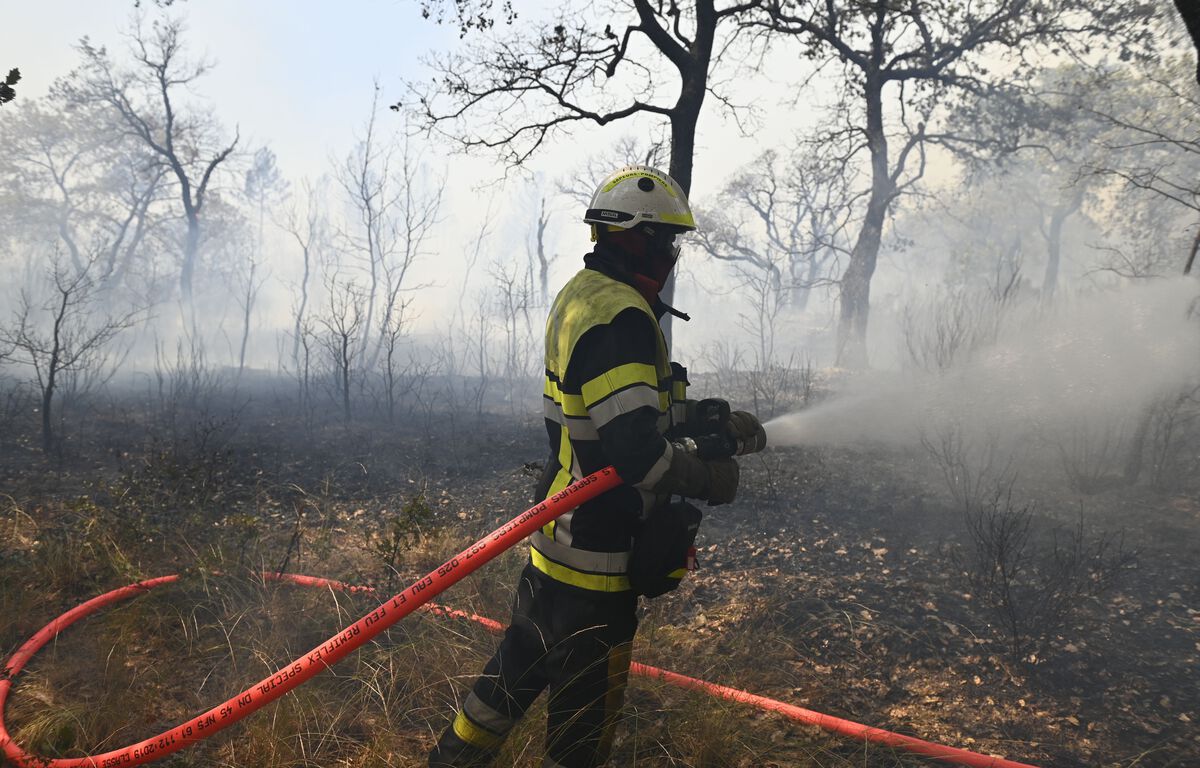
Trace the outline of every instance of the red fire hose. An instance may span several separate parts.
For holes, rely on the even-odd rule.
[[[583,502],[620,484],[620,479],[610,466],[569,485],[561,492],[527,510],[478,541],[353,624],[242,693],[176,727],[132,745],[93,756],[51,759],[29,754],[13,741],[3,720],[4,706],[14,678],[32,656],[67,626],[105,606],[179,578],[166,576],[118,589],[84,603],[49,623],[17,650],[0,673],[0,750],[9,761],[22,768],[126,768],[150,762],[189,746],[233,724],[344,658],[424,603],[520,541],[551,520]]]
[[[631,665],[631,674],[660,680],[680,688],[699,691],[715,697],[750,705],[762,710],[779,714],[805,725],[815,726],[829,732],[855,739],[874,743],[973,768],[1036,768],[1030,765],[992,756],[987,756],[957,748],[941,745],[813,711],[783,702],[634,661]],[[436,614],[471,620],[494,632],[503,632],[504,627],[500,622],[471,613],[430,603],[425,607]]]
[[[52,759],[30,754],[17,745],[8,732],[3,711],[15,677],[40,649],[73,623],[109,605],[178,580],[178,574],[154,578],[105,593],[66,612],[38,631],[13,654],[0,673],[0,753],[18,768],[103,768],[130,767],[151,762],[198,742],[235,723],[334,664],[431,599],[559,515],[621,483],[610,466],[576,482],[493,531],[355,623],[244,692],[174,728],[129,746],[89,757]],[[752,705],[828,731],[976,768],[1034,768],[1028,765],[948,747],[858,724],[745,692],[635,662],[631,670],[634,674],[660,679],[677,686]],[[267,574],[265,578],[350,591],[374,591],[319,577],[286,574]],[[497,631],[504,629],[499,623],[476,615],[431,605],[434,612],[468,618]]]

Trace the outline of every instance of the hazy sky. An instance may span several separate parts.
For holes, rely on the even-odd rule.
[[[428,73],[419,61],[433,51],[445,51],[460,44],[456,28],[423,20],[416,0],[180,0],[168,12],[187,18],[186,42],[192,55],[204,55],[216,64],[195,89],[216,106],[219,117],[229,128],[240,127],[246,146],[269,144],[279,157],[284,172],[293,176],[324,170],[329,155],[342,155],[353,143],[353,133],[368,113],[373,80],[379,79],[386,104],[403,97],[402,80],[424,80]],[[20,66],[23,76],[18,95],[27,98],[41,96],[55,78],[66,73],[79,61],[74,47],[84,35],[115,50],[124,46],[122,34],[134,12],[134,0],[43,0],[8,4],[0,28],[0,67]],[[696,195],[719,184],[723,177],[760,150],[779,142],[812,117],[808,110],[787,107],[775,112],[772,102],[789,98],[787,88],[764,89],[762,75],[750,81],[734,79],[729,91],[767,111],[753,136],[744,137],[719,114],[715,100],[705,107],[697,150]],[[535,159],[534,170],[564,173],[570,158],[580,156],[565,141]],[[535,0],[516,0],[520,19],[531,24],[545,15],[544,4]],[[627,127],[614,125],[605,132],[614,142]],[[150,18],[160,11],[150,5],[143,10]],[[579,131],[589,149],[598,146]]]
[[[349,153],[369,113],[374,80],[380,81],[382,103],[389,104],[404,96],[403,82],[429,78],[421,58],[461,45],[456,28],[422,19],[416,0],[181,0],[165,13],[186,17],[185,43],[190,57],[206,56],[215,66],[194,88],[197,96],[213,106],[226,130],[240,129],[243,149],[267,145],[277,154],[281,170],[292,181],[329,172],[332,161]],[[0,29],[0,68],[21,67],[20,100],[43,96],[52,81],[70,71],[80,61],[74,47],[85,34],[123,60],[135,0],[42,0],[7,4]],[[448,177],[442,227],[433,246],[442,257],[418,266],[416,278],[443,286],[441,301],[458,297],[460,275],[454,271],[490,204],[500,212],[483,266],[493,259],[510,258],[534,219],[529,193],[515,183],[501,189],[479,187],[502,177],[505,169],[487,155],[465,159],[435,141],[425,148],[425,158],[434,173]],[[762,109],[761,119],[748,137],[709,100],[699,130],[693,188],[694,200],[715,196],[726,178],[764,149],[788,143],[813,116],[813,110],[786,104],[795,94],[781,83],[773,89],[763,83],[770,72],[791,74],[795,55],[784,49],[780,54],[790,66],[766,67],[766,75],[731,79],[725,91]],[[549,185],[578,169],[586,156],[636,129],[624,123],[603,129],[580,126],[571,137],[546,146],[529,165]],[[575,204],[560,200],[551,233],[553,250],[564,255],[551,279],[558,285],[579,266],[579,256],[590,247]],[[532,24],[554,4],[522,0],[514,3],[522,20]],[[383,128],[402,129],[402,118],[386,109],[382,114]],[[147,1],[143,11],[149,19],[163,12]],[[288,301],[281,291],[273,306],[285,312]],[[268,291],[263,310],[274,312]]]
[[[386,91],[398,92],[400,77],[420,74],[418,59],[428,50],[453,44],[457,33],[422,19],[416,3],[393,0],[354,0],[348,3],[319,0],[188,0],[176,4],[171,13],[187,17],[186,43],[192,56],[205,56],[216,65],[197,85],[197,91],[217,106],[218,115],[230,130],[238,125],[248,146],[266,143],[279,155],[281,167],[290,175],[321,169],[330,153],[343,153],[352,141],[352,129],[361,123],[369,108],[373,79],[378,77]],[[79,60],[74,47],[83,35],[118,52],[135,9],[133,0],[43,0],[7,4],[0,29],[1,67],[20,66],[23,78],[18,92],[22,98],[43,95],[52,81],[70,70]],[[158,11],[150,5],[143,11],[152,18]]]

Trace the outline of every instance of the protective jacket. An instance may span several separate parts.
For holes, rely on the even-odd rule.
[[[520,576],[511,622],[497,650],[430,755],[430,768],[476,768],[494,764],[506,737],[540,693],[548,688],[545,767],[552,768],[595,768],[607,759],[624,695],[637,619],[637,599],[627,574],[633,537],[644,513],[667,501],[651,490],[670,465],[672,448],[664,437],[682,418],[672,404],[684,401],[687,372],[670,364],[655,310],[616,265],[619,260],[600,244],[557,297],[546,327],[545,423],[552,451],[536,493],[544,499],[576,479],[612,463],[626,483],[565,515],[531,536],[531,559]]]
[[[668,501],[667,495],[652,490],[670,466],[672,447],[667,438],[682,423],[687,382],[685,369],[670,362],[658,319],[662,306],[652,308],[639,291],[628,283],[601,243],[557,296],[546,326],[544,412],[551,453],[537,491],[538,498],[546,498],[579,479],[611,463],[626,483],[562,516],[531,537],[531,562],[537,570],[557,581],[588,590],[614,593],[631,589],[627,575],[632,538],[645,514]]]

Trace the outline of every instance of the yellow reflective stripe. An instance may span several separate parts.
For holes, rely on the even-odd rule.
[[[561,410],[564,415],[576,417],[587,417],[588,413],[583,396],[563,392],[557,383],[548,378],[545,380],[544,395],[552,399]]]
[[[587,404],[594,404],[617,391],[636,384],[645,384],[655,389],[658,388],[659,379],[656,367],[652,364],[640,363],[627,363],[613,368],[582,385],[582,401]]]
[[[554,541],[536,531],[529,539],[531,546],[552,562],[586,573],[605,575],[622,575],[628,572],[631,553],[627,551],[611,552],[588,550],[573,547],[564,542]]]
[[[687,568],[681,568],[667,574],[667,578],[682,579],[686,576],[688,572]]]
[[[499,748],[503,743],[504,737],[492,733],[476,725],[466,716],[464,712],[460,711],[453,722],[453,731],[461,739],[471,745],[484,750],[493,751]]]
[[[626,591],[631,589],[627,575],[608,575],[584,573],[552,561],[547,558],[535,549],[530,548],[531,562],[536,568],[557,581],[593,591],[610,592]]]
[[[657,174],[651,173],[645,170],[638,169],[629,171],[616,177],[602,189],[602,192],[607,192],[611,190],[618,184],[623,181],[641,177],[646,177],[656,181],[668,192],[671,197],[677,197],[674,187],[665,179]]]
[[[513,728],[517,720],[497,710],[485,703],[472,691],[468,696],[462,707],[462,711],[467,717],[469,721],[496,735],[506,734]]]
[[[567,427],[572,439],[579,441],[594,441],[599,440],[598,426],[595,420],[595,410],[593,410],[591,416],[569,417],[563,414],[560,404],[547,397],[543,397],[543,416],[547,421]]]
[[[573,449],[570,440],[569,430],[565,425],[561,425],[557,459],[560,468],[553,481],[550,490],[550,496],[562,490],[574,479],[572,473],[574,458]]]
[[[556,474],[548,491],[547,497],[552,496],[565,488],[574,479],[570,471],[573,461],[573,454],[568,431],[566,426],[561,426],[559,449],[557,457],[560,468]],[[540,529],[545,535],[553,539],[557,520],[552,520]]]
[[[692,214],[683,214],[661,213],[659,217],[664,223],[673,224],[693,229],[697,228]]]

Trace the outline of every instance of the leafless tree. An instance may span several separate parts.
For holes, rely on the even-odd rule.
[[[251,251],[236,272],[237,290],[235,297],[241,313],[242,329],[238,360],[238,376],[240,377],[245,367],[246,351],[251,328],[253,311],[260,292],[270,273],[260,272],[262,266],[257,256]]]
[[[79,44],[85,62],[80,79],[68,88],[77,101],[102,103],[111,108],[124,126],[126,132],[140,141],[162,161],[174,179],[186,226],[179,275],[179,287],[185,305],[192,306],[194,277],[201,246],[202,215],[216,170],[230,158],[237,146],[239,137],[227,142],[219,138],[221,132],[212,115],[194,111],[181,111],[178,97],[181,91],[189,89],[212,67],[206,62],[188,62],[183,55],[183,26],[180,20],[157,21],[147,31],[139,18],[130,34],[131,50],[136,67],[127,70],[117,66],[104,48],[95,47],[85,37]]]
[[[1200,119],[1200,97],[1191,85],[1181,86],[1183,62],[1176,59],[1159,63],[1144,72],[1128,71],[1113,73],[1102,79],[1106,86],[1101,103],[1086,106],[1084,111],[1109,129],[1098,139],[1104,151],[1084,171],[1117,180],[1128,188],[1148,193],[1153,200],[1195,218],[1200,214],[1200,183],[1196,174],[1200,168]],[[1199,227],[1188,246],[1183,273],[1190,273],[1200,246]],[[1116,211],[1127,216],[1133,211],[1126,207]]]
[[[371,365],[375,364],[382,348],[390,343],[390,350],[394,350],[397,334],[402,335],[407,331],[405,322],[410,299],[404,295],[428,286],[412,284],[409,275],[412,266],[422,257],[428,255],[425,242],[439,222],[444,190],[444,179],[432,184],[426,181],[432,175],[425,166],[421,155],[414,146],[410,137],[405,137],[401,149],[401,166],[394,182],[400,190],[395,213],[399,237],[392,257],[383,263],[385,294],[382,315],[384,328],[372,352]]]
[[[395,421],[397,401],[406,394],[409,388],[404,381],[407,365],[402,367],[400,357],[400,343],[407,336],[411,299],[401,299],[391,304],[389,313],[382,318],[382,325],[380,334],[383,356],[381,360],[387,417],[390,424]]]
[[[625,165],[640,164],[659,167],[669,162],[668,151],[669,139],[662,130],[653,130],[648,136],[634,135],[622,135],[610,146],[586,156],[580,164],[558,182],[557,187],[559,192],[575,201],[582,211],[587,208],[598,184],[616,169]]]
[[[319,343],[316,322],[311,315],[305,315],[299,322],[296,328],[297,342],[293,355],[298,389],[298,401],[307,424],[311,418],[313,403],[312,393],[313,359],[315,348]]]
[[[366,320],[366,291],[351,279],[341,278],[335,271],[326,276],[327,306],[318,320],[325,332],[321,339],[332,368],[334,392],[342,408],[344,421],[348,424],[351,419],[351,386],[363,349],[361,330]]]
[[[314,270],[320,267],[320,256],[328,246],[328,221],[322,202],[324,183],[315,187],[311,180],[305,179],[303,183],[303,211],[295,201],[286,212],[280,225],[293,239],[300,251],[302,265],[300,279],[297,286],[299,295],[293,310],[294,319],[292,337],[291,362],[301,382],[302,392],[306,391],[309,351],[305,329],[308,322],[308,307],[310,299],[310,284]],[[304,345],[304,365],[302,365],[301,349]]]
[[[149,212],[160,197],[164,169],[137,146],[122,140],[105,113],[93,105],[70,104],[56,94],[46,99],[23,103],[0,127],[0,139],[6,150],[0,161],[0,184],[14,197],[4,215],[6,229],[27,241],[42,241],[46,231],[53,231],[76,271],[82,271],[90,253],[98,253],[100,260],[94,279],[111,287],[120,286],[136,256],[148,258],[143,248],[147,233],[160,221]],[[142,271],[151,272],[150,264],[141,263]]]
[[[420,0],[421,11],[424,18],[433,20],[439,24],[450,22],[458,26],[461,37],[465,37],[473,31],[484,31],[492,28],[496,20],[496,12],[494,0],[424,0]],[[498,10],[502,19],[509,24],[513,23],[517,16],[510,0],[502,0]]]
[[[1042,301],[1054,300],[1062,275],[1063,247],[1069,223],[1078,229],[1096,227],[1107,231],[1109,241],[1120,241],[1119,231],[1130,229],[1127,213],[1134,199],[1119,193],[1113,179],[1096,169],[1113,165],[1114,159],[1129,154],[1113,148],[1117,130],[1097,113],[1124,88],[1128,88],[1148,63],[1137,61],[1118,68],[1091,68],[1068,62],[1045,70],[1032,79],[1030,91],[1019,99],[991,98],[986,94],[970,95],[950,119],[952,130],[973,137],[979,145],[991,141],[1000,151],[959,154],[967,163],[966,185],[989,197],[1002,196],[1004,201],[992,206],[1011,228],[1036,228],[1045,249],[1045,266],[1040,287]],[[1131,114],[1143,112],[1148,102],[1142,96],[1123,99]],[[1017,144],[996,134],[1024,134],[1025,138]],[[1023,125],[1014,132],[1013,122]],[[973,215],[965,211],[960,218]]]
[[[474,311],[470,318],[467,330],[467,353],[472,356],[477,375],[476,382],[470,390],[470,396],[477,419],[482,419],[487,393],[490,387],[493,370],[492,350],[493,346],[491,320],[486,293],[477,297]],[[465,379],[463,387],[468,387]]]
[[[47,275],[50,286],[49,296],[43,301],[36,299],[29,290],[22,291],[17,309],[10,324],[0,328],[0,348],[8,345],[17,361],[32,367],[40,395],[43,450],[49,453],[55,448],[54,418],[55,398],[65,385],[78,384],[81,378],[89,378],[88,385],[101,383],[113,374],[109,366],[110,344],[121,332],[135,324],[141,312],[137,307],[117,314],[101,313],[99,284],[90,276],[97,260],[92,255],[79,272],[55,259]]]
[[[340,233],[352,252],[359,254],[365,259],[367,279],[365,316],[362,320],[362,338],[360,343],[364,346],[370,343],[371,325],[383,275],[383,264],[394,244],[395,233],[394,222],[389,213],[395,202],[394,193],[388,184],[393,150],[391,145],[376,135],[378,111],[378,85],[376,85],[372,106],[363,137],[338,170],[337,178],[358,218],[355,229]]]
[[[442,57],[436,63],[438,78],[430,87],[415,92],[413,105],[427,128],[459,143],[466,149],[494,149],[511,165],[521,165],[551,136],[582,122],[604,125],[642,115],[666,121],[670,128],[670,175],[690,193],[697,123],[707,96],[712,93],[726,108],[737,110],[730,97],[720,93],[712,73],[727,59],[738,36],[737,20],[759,5],[759,0],[733,1],[720,8],[715,0],[657,3],[647,0],[624,0],[598,12],[618,15],[615,22],[573,7],[561,9],[559,18],[530,34],[515,32],[491,46],[476,46],[470,52]],[[669,83],[657,81],[661,71],[670,71]],[[670,303],[673,283],[664,290],[664,298]],[[625,86],[625,75],[635,79],[635,85]]]
[[[518,384],[528,376],[536,347],[533,331],[534,325],[531,313],[535,301],[534,290],[530,274],[517,266],[497,260],[492,265],[490,271],[493,289],[492,307],[502,326],[504,337],[503,377],[508,388],[508,400],[514,409]]]
[[[270,273],[263,271],[265,260],[265,225],[269,208],[279,203],[287,193],[288,185],[279,172],[274,155],[268,148],[263,147],[255,152],[251,165],[245,176],[243,190],[244,198],[254,206],[257,215],[256,228],[250,247],[241,249],[245,254],[234,270],[235,296],[241,312],[242,330],[238,358],[238,377],[242,376],[245,366],[246,352],[254,307],[259,293]]]
[[[1109,36],[1147,19],[1153,9],[1106,9],[1076,0],[1042,3],[1031,0],[993,0],[967,5],[919,1],[899,3],[865,0],[848,5],[817,0],[767,0],[768,20],[751,22],[775,35],[796,35],[805,55],[841,68],[843,100],[834,108],[835,122],[822,140],[839,148],[847,166],[865,152],[870,181],[862,218],[841,283],[838,352],[840,364],[858,367],[867,365],[865,344],[870,303],[870,286],[890,208],[925,175],[927,144],[969,145],[971,138],[940,132],[934,123],[946,102],[959,94],[995,92],[1018,83],[1028,71],[1024,54],[1052,46],[1062,52],[1079,52],[1090,42],[1089,33]],[[986,58],[1002,52],[1015,65],[998,71]]]
[[[844,169],[824,166],[819,157],[801,148],[793,159],[781,161],[776,152],[768,151],[729,182],[710,210],[704,211],[705,226],[697,233],[697,242],[710,257],[730,264],[739,274],[778,293],[781,310],[785,305],[803,312],[814,287],[831,284],[838,257],[847,252],[845,239],[853,203]]]
[[[546,232],[551,216],[546,207],[546,197],[543,193],[539,199],[538,215],[531,234],[531,241],[526,249],[529,256],[530,284],[534,284],[533,272],[536,268],[537,295],[543,306],[549,306],[549,273],[551,265],[558,258],[557,254],[552,255],[547,252],[546,241]]]
[[[468,299],[470,287],[485,246],[494,231],[494,201],[490,199],[480,220],[470,248],[467,253],[464,275],[442,343],[439,355],[443,371],[451,382],[457,376],[464,374],[469,364],[468,358],[472,357],[484,362],[486,350],[474,356],[470,347],[474,327],[482,324],[477,322],[482,313],[478,307],[486,305],[486,300],[471,303]],[[474,305],[476,313],[468,317],[468,309]],[[481,376],[487,370],[481,367]]]
[[[408,136],[402,137],[399,147],[392,138],[380,135],[378,108],[379,89],[377,85],[363,138],[338,170],[337,178],[357,216],[354,229],[342,232],[342,237],[352,252],[361,255],[367,276],[366,306],[361,329],[363,350],[369,349],[368,367],[374,367],[384,343],[383,335],[372,337],[372,324],[379,303],[381,317],[391,316],[401,299],[401,292],[413,288],[405,282],[412,266],[424,252],[424,243],[438,220],[444,183],[427,184],[424,178],[428,175],[419,152]]]

